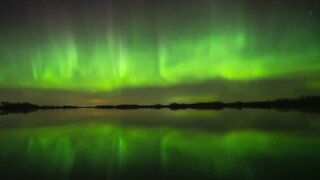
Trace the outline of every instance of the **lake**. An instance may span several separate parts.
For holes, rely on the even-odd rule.
[[[46,110],[25,114],[9,114],[0,116],[0,179],[144,179],[320,179],[319,167],[320,157],[320,114],[307,114],[300,112],[281,112],[273,110],[232,110],[226,109],[221,111],[207,110],[200,111],[192,110],[171,111],[167,110],[115,110],[78,109],[74,110]]]

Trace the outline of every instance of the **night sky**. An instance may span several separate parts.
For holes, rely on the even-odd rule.
[[[320,95],[320,23],[319,2],[315,0],[156,0],[39,0],[8,0],[0,2],[0,101],[27,101],[39,104],[71,104],[142,103],[169,103],[173,101],[184,102],[221,100],[226,101],[271,99],[281,97],[291,97],[303,95]]]

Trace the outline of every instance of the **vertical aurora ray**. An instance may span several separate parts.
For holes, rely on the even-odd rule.
[[[40,45],[34,50],[30,56],[34,59],[31,62],[33,79],[41,84],[47,84],[50,86],[63,86],[62,82],[71,83],[72,78],[76,75],[78,67],[78,54],[76,46],[72,37],[73,36],[68,34],[60,38],[54,37],[56,38],[50,38],[49,43],[43,47]]]

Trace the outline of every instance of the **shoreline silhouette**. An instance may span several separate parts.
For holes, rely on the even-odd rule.
[[[282,111],[299,111],[313,113],[320,113],[320,96],[304,96],[290,99],[288,98],[284,98],[273,100],[244,102],[240,101],[234,102],[230,102],[226,103],[221,101],[208,102],[188,103],[176,103],[176,102],[169,104],[159,104],[147,105],[131,104],[109,105],[87,106],[81,106],[65,105],[61,106],[45,105],[46,106],[37,105],[25,102],[23,103],[1,102],[0,109],[0,114],[21,113],[28,113],[40,110],[61,109],[76,109],[83,108],[106,109],[133,110],[142,109],[159,109],[182,110],[192,109],[199,110],[213,110],[234,109],[274,109]]]

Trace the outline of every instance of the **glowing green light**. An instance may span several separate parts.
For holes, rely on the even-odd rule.
[[[293,13],[289,14],[290,18],[283,18],[278,22],[270,21],[266,29],[253,22],[252,17],[246,17],[246,3],[241,2],[238,7],[232,6],[232,17],[225,13],[218,11],[220,5],[214,1],[202,7],[208,14],[201,16],[198,22],[194,22],[190,19],[190,24],[181,25],[172,23],[169,19],[161,18],[150,19],[136,14],[124,19],[128,19],[119,29],[118,24],[108,19],[103,23],[92,29],[89,25],[79,24],[67,20],[62,28],[56,28],[54,23],[46,27],[40,28],[40,32],[31,39],[23,36],[14,39],[3,35],[1,37],[0,87],[25,87],[59,89],[91,91],[112,91],[128,87],[165,86],[188,83],[193,83],[220,78],[230,80],[254,80],[278,76],[282,76],[302,71],[306,73],[320,69],[320,45],[317,34],[317,27],[312,22],[299,26],[289,23],[290,19],[294,19],[297,15]],[[172,19],[180,19],[189,14],[175,12]],[[278,9],[274,9],[268,16],[282,16]],[[32,29],[30,24],[26,24],[26,29]],[[90,15],[84,19],[94,19]],[[82,33],[81,28],[89,29]],[[197,23],[204,25],[198,28]]]
[[[140,167],[147,167],[153,163],[158,163],[165,172],[181,167],[190,167],[191,173],[196,172],[214,173],[216,177],[229,177],[228,173],[233,172],[234,169],[241,168],[241,177],[256,176],[255,171],[255,164],[254,157],[277,157],[293,159],[298,156],[302,156],[306,158],[316,155],[319,149],[319,140],[316,138],[295,136],[283,133],[252,131],[238,131],[222,134],[217,134],[199,131],[155,128],[127,128],[103,124],[98,124],[92,125],[87,124],[83,125],[75,125],[64,127],[48,127],[31,129],[5,130],[1,131],[1,138],[4,142],[8,142],[0,145],[1,149],[5,152],[9,152],[8,156],[15,156],[19,153],[19,159],[27,161],[22,163],[26,163],[33,167],[37,167],[39,171],[59,172],[65,177],[77,168],[77,164],[85,163],[85,166],[92,168],[94,172],[106,173],[114,173],[121,172],[127,168],[135,169],[141,171]],[[22,140],[26,140],[29,143],[24,144]]]

